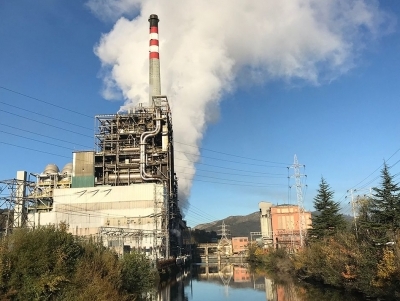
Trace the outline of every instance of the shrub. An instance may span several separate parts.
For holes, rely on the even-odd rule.
[[[65,227],[50,226],[30,231],[26,229],[15,230],[13,234],[3,239],[0,243],[0,301],[36,300],[57,301],[57,300],[70,301],[90,300],[94,301],[117,300],[133,300],[138,296],[146,292],[152,287],[156,272],[151,268],[151,264],[143,254],[135,253],[128,255],[123,259],[119,259],[116,253],[99,244],[91,242],[82,242],[67,232]]]

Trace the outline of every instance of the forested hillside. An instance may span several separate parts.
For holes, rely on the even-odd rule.
[[[260,220],[260,216],[258,211],[256,212],[242,216],[230,216],[222,220],[215,221],[210,223],[202,224],[197,225],[194,229],[209,231],[209,232],[214,231],[218,233],[221,229],[221,225],[223,221],[230,231],[231,236],[236,237],[241,236],[250,237],[250,232],[261,232]]]

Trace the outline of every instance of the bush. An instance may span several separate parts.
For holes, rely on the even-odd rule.
[[[93,301],[118,300],[134,300],[135,296],[145,293],[152,287],[155,273],[146,257],[142,254],[134,253],[126,256],[123,260],[119,259],[116,253],[96,243],[79,241],[73,236],[66,232],[65,226],[59,228],[53,227],[44,227],[34,230],[20,229],[0,242],[0,301],[28,300],[71,301],[89,300]]]
[[[12,300],[52,300],[59,295],[65,286],[69,283],[74,271],[77,260],[82,254],[82,248],[76,243],[71,235],[60,229],[53,227],[46,227],[31,232],[25,229],[16,230],[13,235],[7,237],[1,242],[0,259],[1,290],[3,294],[12,297]]]
[[[133,253],[125,255],[122,262],[122,286],[125,291],[135,296],[139,296],[144,293],[150,291],[154,284],[156,277],[156,270],[151,267],[151,263],[144,254],[140,253],[134,251]]]
[[[272,248],[264,249],[254,246],[249,248],[249,261],[253,263],[256,269],[264,269],[268,272],[275,274],[289,274],[294,273],[295,269],[292,261],[289,255],[285,249],[276,249]]]

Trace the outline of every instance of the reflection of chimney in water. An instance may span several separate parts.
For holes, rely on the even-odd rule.
[[[159,19],[157,15],[153,14],[149,16],[150,30],[149,56],[149,105],[153,106],[152,97],[153,96],[161,95],[160,70],[159,49],[158,26]]]

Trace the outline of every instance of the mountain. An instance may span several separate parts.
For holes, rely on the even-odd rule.
[[[200,224],[194,227],[194,229],[209,231],[209,232],[214,231],[220,234],[222,222],[224,222],[232,237],[250,237],[250,232],[260,232],[261,230],[260,219],[260,215],[259,211],[247,215],[241,216],[230,216],[222,220],[215,221],[210,223]]]
[[[211,222],[210,223],[200,224],[193,228],[199,230],[204,230],[209,232],[214,231],[219,234],[220,234],[222,222],[224,222],[232,237],[250,237],[250,232],[261,232],[260,215],[259,211],[247,215],[241,216],[230,216],[224,219]],[[346,221],[351,224],[353,220],[353,217],[347,215],[343,215]],[[317,211],[312,212],[312,216],[315,216],[319,214]]]

